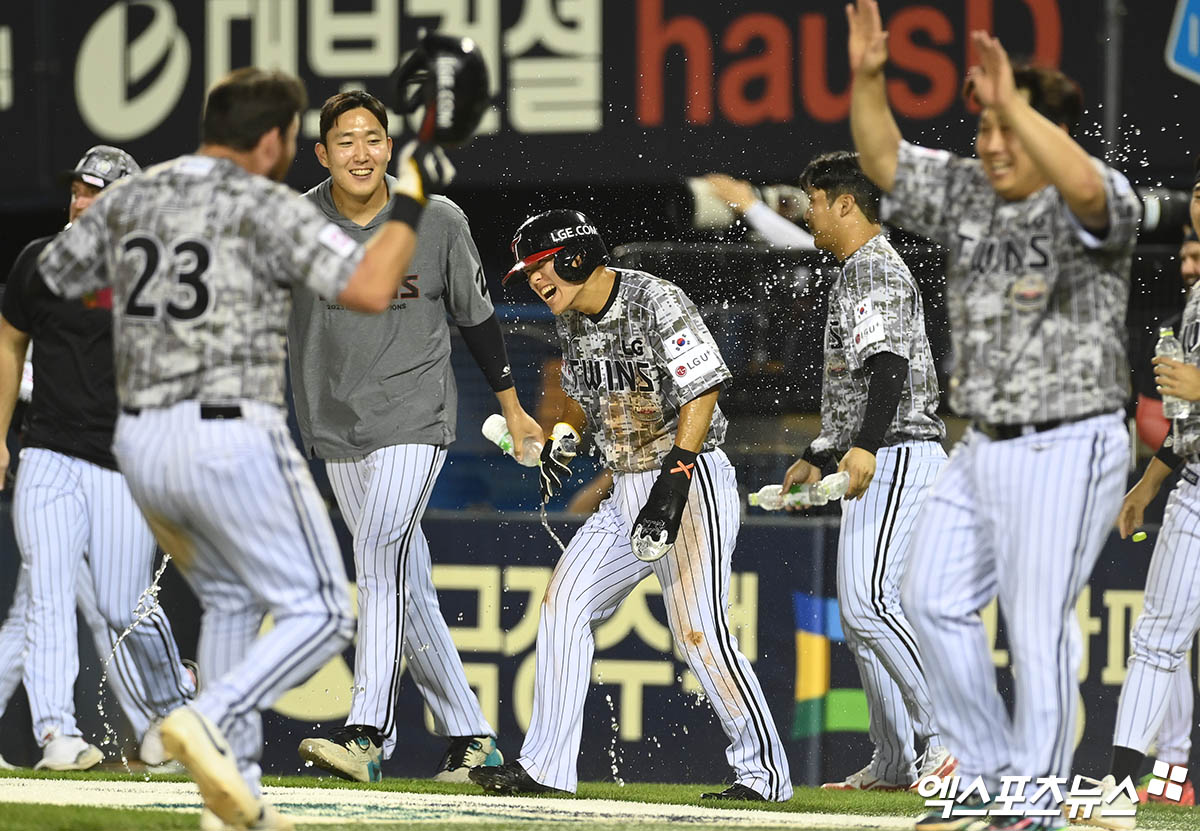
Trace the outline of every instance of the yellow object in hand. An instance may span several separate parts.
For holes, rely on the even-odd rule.
[[[1138,531],[1132,535],[1132,540],[1135,542],[1141,542],[1147,539],[1147,534],[1143,531]]]

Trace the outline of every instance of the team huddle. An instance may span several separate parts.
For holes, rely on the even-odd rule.
[[[374,783],[396,748],[401,663],[406,663],[448,746],[434,777],[500,794],[574,793],[596,630],[651,573],[660,581],[671,635],[725,731],[733,783],[701,800],[788,801],[794,793],[786,750],[758,680],[729,625],[728,595],[741,511],[719,395],[732,376],[699,310],[676,284],[614,264],[597,223],[571,207],[534,214],[515,231],[506,284],[525,284],[555,317],[571,417],[613,476],[611,493],[575,533],[556,566],[540,610],[532,719],[519,753],[506,761],[464,670],[432,585],[432,551],[419,525],[456,432],[457,393],[450,365],[450,319],[494,393],[517,450],[539,446],[543,503],[564,484],[569,460],[522,406],[466,213],[440,194],[455,173],[444,151],[472,135],[487,104],[484,62],[471,41],[430,34],[401,73],[401,112],[427,108],[394,149],[385,104],[361,90],[338,93],[322,105],[316,156],[330,177],[300,197],[281,183],[295,155],[305,89],[287,73],[239,69],[208,91],[198,151],[142,170],[122,149],[94,146],[71,171],[70,225],[24,250],[8,282],[0,325],[0,433],[10,426],[30,343],[34,378],[13,502],[22,576],[0,636],[0,701],[25,682],[44,769],[85,770],[103,759],[75,724],[76,605],[113,666],[108,678],[150,765],[183,767],[201,790],[203,829],[291,829],[293,823],[261,798],[262,711],[355,641],[354,690],[346,725],[300,742],[300,758],[346,779]],[[1125,176],[1088,155],[1071,137],[1083,107],[1077,86],[1059,71],[1012,64],[998,41],[979,31],[965,93],[980,109],[975,159],[905,143],[886,101],[886,38],[874,0],[849,5],[852,151],[823,152],[802,168],[811,243],[836,259],[825,329],[820,433],[787,471],[783,488],[849,473],[838,544],[837,589],[843,630],[867,695],[873,758],[826,789],[902,790],[955,776],[984,785],[978,795],[916,819],[922,831],[1053,831],[1067,827],[1066,807],[1031,781],[1071,775],[1081,643],[1074,607],[1114,522],[1128,536],[1170,471],[1182,468],[1156,548],[1115,729],[1112,766],[1091,822],[1114,830],[1136,827],[1131,780],[1162,729],[1169,697],[1191,699],[1183,658],[1200,625],[1191,524],[1200,491],[1200,408],[1178,422],[1141,482],[1122,499],[1129,459],[1125,317],[1141,204]],[[973,424],[948,456],[921,291],[882,223],[942,245],[952,350],[950,407]],[[124,638],[152,576],[156,546],[169,553],[203,606],[197,664],[181,660],[167,617],[155,606]],[[1156,361],[1162,393],[1200,401],[1200,296],[1190,295],[1182,320],[1186,361]],[[1011,717],[998,690],[980,610],[996,598],[1005,618],[1016,683]],[[304,457],[321,459],[352,539],[359,612],[355,620],[337,539]],[[988,797],[1013,775],[1029,778],[1017,812],[990,814]],[[284,377],[289,367],[303,456],[287,431]],[[1190,214],[1200,229],[1200,178]]]

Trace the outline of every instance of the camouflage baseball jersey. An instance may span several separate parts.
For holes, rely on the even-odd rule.
[[[821,406],[822,430],[811,446],[814,451],[834,450],[840,455],[848,451],[861,426],[868,397],[868,375],[863,362],[879,352],[889,352],[909,361],[909,370],[896,413],[884,437],[885,446],[912,440],[942,440],[946,429],[936,413],[939,397],[936,372],[926,333],[922,299],[919,290],[905,263],[883,235],[879,233],[846,259],[830,290]]]
[[[1055,187],[1047,186],[1021,201],[1006,202],[993,190],[979,161],[902,143],[893,190],[883,198],[882,214],[885,221],[934,240],[947,249],[946,288],[953,357],[949,402],[958,413],[991,424],[1022,424],[1074,418],[1121,408],[1130,392],[1125,323],[1131,259],[1141,212],[1140,201],[1123,175],[1093,159],[1105,185],[1108,216],[1108,230],[1101,239],[1080,225]]]
[[[362,256],[362,248],[311,204],[285,186],[251,174],[229,160],[193,154],[177,158],[108,187],[90,209],[46,248],[39,262],[47,283],[59,294],[71,297],[102,289],[109,274],[113,288],[114,342],[118,395],[123,406],[139,408],[165,407],[180,401],[225,402],[249,399],[283,407],[285,338],[291,303],[291,285],[304,285],[324,297],[337,297]],[[100,260],[107,264],[106,271],[91,267]]]
[[[1177,455],[1193,461],[1200,453],[1200,402],[1191,402],[1191,409],[1187,417],[1175,420],[1174,427],[1164,441],[1172,443],[1172,448]],[[1194,366],[1200,366],[1200,292],[1193,289],[1189,291],[1183,315],[1181,330],[1177,333],[1185,352],[1185,361]]]
[[[567,310],[555,320],[563,348],[562,388],[582,406],[605,463],[616,472],[635,472],[657,469],[674,443],[681,406],[732,377],[708,329],[693,303],[676,285],[640,271],[613,269],[618,275],[607,307],[595,316]],[[711,451],[723,442],[728,422],[717,405],[702,450]]]

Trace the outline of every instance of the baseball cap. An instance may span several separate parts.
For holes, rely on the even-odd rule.
[[[64,183],[77,180],[99,188],[106,187],[122,177],[140,172],[141,168],[132,157],[124,150],[109,145],[98,145],[89,149],[73,168],[62,172],[60,178]]]

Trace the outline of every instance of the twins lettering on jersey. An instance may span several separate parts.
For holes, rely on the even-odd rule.
[[[578,379],[587,390],[592,391],[604,390],[610,392],[656,392],[657,388],[653,364],[643,361],[600,359],[569,359],[567,363],[567,371]]]
[[[984,237],[980,234],[973,234],[969,223],[964,223],[957,233],[962,242],[963,258],[969,258],[970,271],[976,274],[999,271],[1018,273],[1030,269],[1044,271],[1057,270],[1052,254],[1053,236],[1049,233],[1034,233],[1027,236],[1016,236]]]
[[[1180,334],[1181,343],[1185,351],[1190,354],[1200,345],[1200,321],[1191,321],[1184,325]]]

